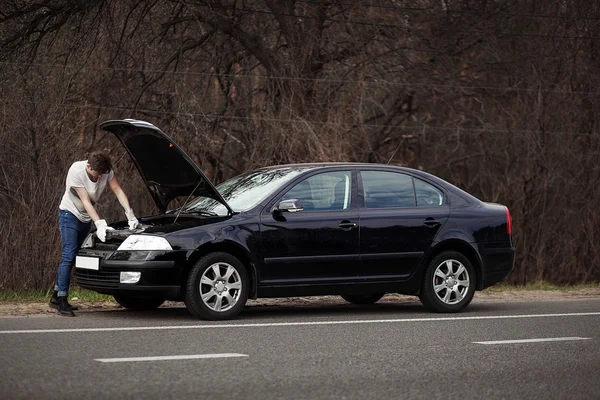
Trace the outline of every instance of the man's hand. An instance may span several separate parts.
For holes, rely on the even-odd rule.
[[[139,222],[134,213],[132,209],[130,209],[125,211],[125,214],[128,220],[129,228],[131,230],[135,229],[139,226]]]
[[[102,219],[103,220],[98,220],[94,222],[97,229],[96,236],[103,242],[105,242],[106,238],[106,232],[109,230],[114,230],[114,228],[108,227],[106,220]]]

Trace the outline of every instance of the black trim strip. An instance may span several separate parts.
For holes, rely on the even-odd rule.
[[[404,252],[400,253],[383,253],[361,254],[360,257],[361,260],[369,260],[388,259],[392,259],[415,258],[421,258],[424,254],[424,252]]]
[[[276,279],[262,280],[259,284],[278,284],[285,283],[283,284],[294,283],[322,282],[339,281],[361,281],[366,279],[362,276],[340,276],[338,277],[333,277],[311,278],[304,278],[282,279]]]
[[[379,283],[382,281],[391,280],[395,280],[393,281],[399,280],[403,281],[410,277],[412,275],[409,273],[405,274],[383,275],[362,275],[361,277],[370,283]]]
[[[336,255],[314,256],[283,257],[279,257],[265,258],[264,261],[265,264],[286,263],[316,263],[334,261],[338,261],[359,260],[359,254],[352,254],[350,255]]]
[[[287,263],[313,263],[333,261],[364,260],[390,259],[419,258],[423,256],[425,252],[403,252],[401,253],[383,253],[343,255],[310,256],[286,257],[280,257],[264,258],[264,264]]]

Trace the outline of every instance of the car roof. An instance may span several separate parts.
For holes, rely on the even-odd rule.
[[[313,162],[311,163],[300,163],[282,164],[269,166],[260,168],[261,169],[275,169],[292,168],[296,167],[309,169],[314,168],[334,167],[338,166],[361,167],[390,167],[408,170],[413,170],[413,169],[405,167],[395,165],[391,165],[375,163],[348,162]]]
[[[313,163],[302,163],[286,164],[274,165],[260,168],[256,170],[269,170],[278,169],[295,168],[309,170],[330,167],[342,167],[346,166],[356,168],[379,168],[383,169],[388,168],[396,169],[396,170],[428,176],[436,177],[424,171],[406,167],[395,165],[372,163],[350,162],[315,162]]]
[[[454,192],[464,199],[470,202],[481,202],[476,197],[456,186],[435,175],[421,170],[395,165],[372,163],[350,162],[318,162],[316,163],[302,163],[275,165],[256,169],[259,170],[267,170],[293,168],[297,168],[306,171],[330,167],[343,167],[345,166],[355,168],[372,168],[384,170],[387,169],[392,169],[401,172],[409,173],[426,179]]]

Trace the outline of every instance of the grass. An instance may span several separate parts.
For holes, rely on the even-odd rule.
[[[598,282],[583,283],[571,285],[558,285],[542,281],[542,282],[523,285],[498,284],[484,290],[485,291],[495,292],[512,291],[569,291],[587,289],[595,289],[600,288],[600,283]]]
[[[49,301],[52,291],[19,290],[2,290],[0,293],[0,302],[34,302]],[[91,302],[114,301],[113,297],[109,295],[105,295],[95,292],[79,288],[80,287],[74,287],[69,290],[69,299],[77,298],[80,301]]]

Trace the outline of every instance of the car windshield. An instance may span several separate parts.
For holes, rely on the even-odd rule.
[[[220,184],[216,188],[234,211],[239,212],[248,210],[256,206],[274,191],[283,184],[289,181],[305,170],[307,168],[289,167],[279,169],[261,170],[255,171],[232,178]],[[181,209],[181,213],[207,213],[219,215],[227,215],[227,210],[225,206],[216,200],[205,197],[199,197]]]

